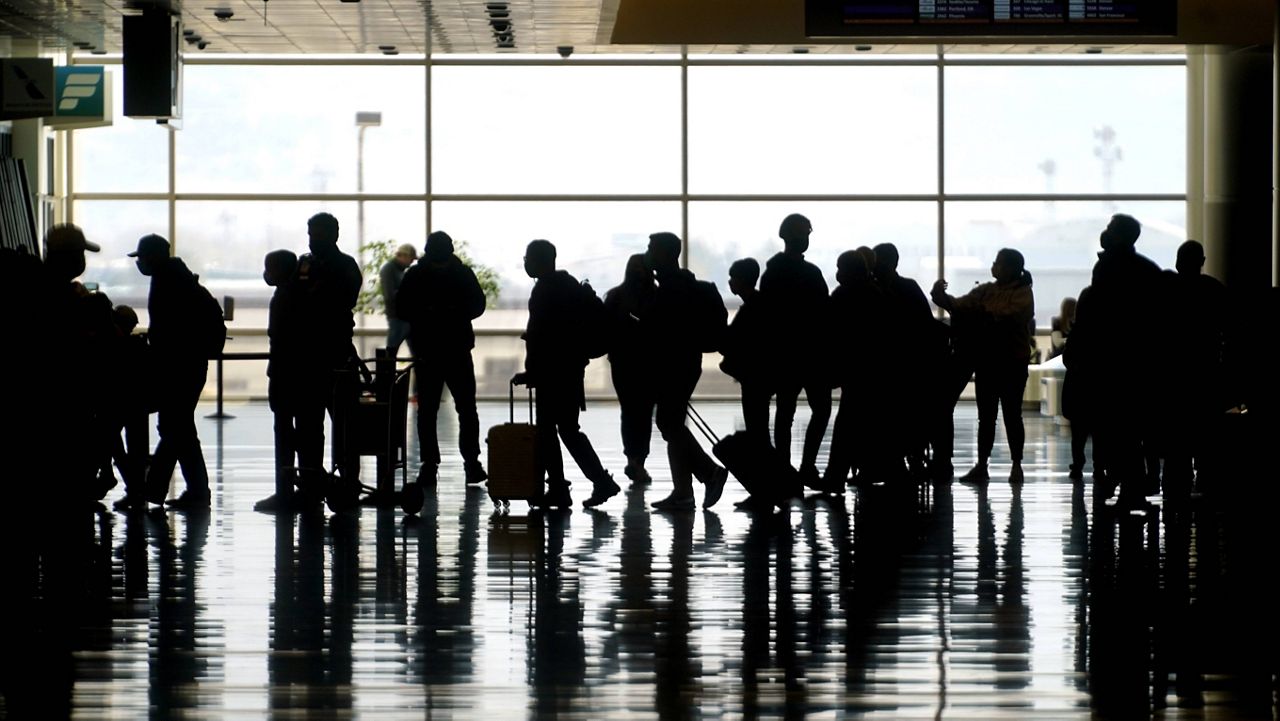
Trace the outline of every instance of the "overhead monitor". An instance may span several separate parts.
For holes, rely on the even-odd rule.
[[[1089,37],[1115,36],[1136,37],[1173,37],[1177,31],[1177,2],[1173,0],[806,0],[806,34],[810,37],[907,37],[944,38],[966,36],[992,37],[1037,36]]]

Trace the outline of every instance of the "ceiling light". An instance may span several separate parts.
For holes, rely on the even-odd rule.
[[[867,52],[873,49],[871,45],[859,45],[855,46],[855,50],[859,52]]]

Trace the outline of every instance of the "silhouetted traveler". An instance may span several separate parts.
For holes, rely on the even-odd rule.
[[[600,303],[594,292],[565,271],[556,269],[556,248],[547,240],[533,240],[527,247],[524,259],[525,272],[536,281],[529,298],[529,317],[524,338],[526,345],[525,372],[516,375],[512,382],[536,387],[536,418],[537,458],[540,474],[546,478],[547,491],[541,502],[543,506],[564,508],[572,505],[560,447],[561,440],[593,487],[592,495],[582,504],[588,508],[598,506],[619,492],[620,488],[604,469],[588,438],[579,428],[579,412],[585,410],[584,371],[589,359],[584,347],[588,341],[582,334],[598,330],[590,327],[591,305]]]
[[[146,500],[156,504],[163,503],[168,493],[175,464],[180,465],[187,486],[182,494],[167,504],[175,508],[194,511],[209,508],[210,496],[207,471],[196,428],[194,414],[207,377],[209,355],[203,350],[210,341],[202,336],[207,330],[199,320],[206,311],[202,303],[205,294],[196,277],[179,257],[170,257],[170,245],[163,237],[153,234],[140,237],[136,250],[128,255],[136,258],[139,271],[150,278],[148,339],[153,353],[155,376],[152,380],[158,400],[158,442],[147,477]]]
[[[836,370],[832,380],[842,391],[834,425],[828,462],[820,489],[834,493],[842,492],[851,472],[864,469],[875,433],[875,408],[868,403],[869,392],[882,372],[879,363],[880,355],[873,347],[874,340],[883,333],[879,325],[883,320],[883,295],[873,281],[866,256],[858,251],[846,251],[837,258],[837,285],[831,296],[828,333],[833,339],[831,347],[833,366]]]
[[[811,415],[806,432],[799,470],[802,482],[813,487],[820,479],[816,466],[817,455],[831,415],[832,387],[826,342],[829,332],[826,321],[829,300],[827,284],[820,270],[804,258],[812,228],[808,219],[797,213],[784,218],[778,232],[786,248],[769,260],[760,282],[761,297],[772,319],[775,376],[772,384],[777,404],[774,426],[774,443],[778,450],[790,458],[791,431],[800,390],[805,392]]]
[[[435,231],[428,236],[422,259],[406,272],[397,297],[397,313],[411,324],[410,347],[415,358],[418,410],[417,424],[422,464],[418,477],[421,482],[433,487],[440,459],[436,429],[436,419],[443,390],[447,385],[457,411],[459,422],[459,448],[464,461],[466,483],[481,483],[488,479],[479,458],[479,423],[476,407],[476,384],[472,356],[475,340],[472,321],[482,315],[486,306],[485,295],[474,273],[453,252],[453,240],[444,231]]]
[[[729,472],[716,464],[700,446],[686,425],[687,408],[702,371],[702,354],[709,336],[723,333],[724,307],[716,292],[714,300],[690,271],[680,268],[681,240],[671,232],[651,233],[645,257],[647,265],[654,271],[658,286],[652,310],[645,322],[651,328],[646,335],[652,340],[652,369],[658,392],[656,423],[667,446],[674,487],[671,495],[652,504],[654,508],[666,511],[693,510],[692,481],[694,477],[705,484],[704,509],[713,506],[721,496]]]
[[[1073,297],[1066,297],[1061,302],[1059,315],[1052,317],[1051,322],[1051,347],[1049,360],[1062,355],[1067,341],[1069,337],[1078,301]]]
[[[1152,323],[1161,309],[1161,271],[1155,263],[1136,252],[1135,245],[1142,229],[1137,219],[1117,213],[1100,236],[1101,252],[1093,270],[1089,296],[1080,298],[1066,359],[1069,367],[1085,369],[1090,388],[1083,394],[1095,405],[1087,412],[1095,419],[1093,440],[1103,460],[1109,484],[1095,484],[1095,493],[1106,495],[1119,483],[1122,501],[1130,506],[1142,505],[1147,491],[1142,444],[1151,442],[1154,418],[1144,403],[1132,403],[1132,386],[1145,363],[1144,352]]]
[[[721,370],[739,382],[745,429],[765,443],[769,443],[770,384],[774,376],[774,369],[769,361],[773,354],[771,335],[773,331],[755,286],[760,274],[759,263],[750,257],[732,262],[729,271],[729,290],[741,299],[742,303],[729,326],[722,351]]]
[[[915,411],[926,404],[928,387],[919,381],[932,371],[923,360],[934,320],[927,298],[916,281],[898,274],[899,252],[893,243],[882,243],[874,247],[875,263],[874,276],[883,298],[882,334],[877,341],[880,358],[880,381],[871,402],[882,414],[878,433],[883,441],[875,444],[873,465],[877,474],[889,477],[902,474],[904,458],[915,464],[922,460],[930,418]]]
[[[114,382],[109,418],[109,429],[112,459],[124,480],[125,496],[116,502],[115,509],[124,511],[144,509],[146,472],[150,453],[148,438],[149,415],[155,404],[154,392],[147,386],[154,373],[150,348],[145,335],[134,332],[140,322],[133,308],[123,304],[115,306],[112,315],[118,333],[111,365]]]
[[[311,342],[314,336],[306,326],[297,286],[298,257],[289,250],[274,250],[264,257],[264,282],[275,289],[269,304],[268,335],[269,340],[268,383],[268,401],[273,414],[275,450],[275,489],[273,494],[255,504],[254,510],[264,512],[291,511],[320,499],[320,475],[323,470],[323,423],[327,397],[322,391],[332,384],[330,368],[310,359]],[[307,496],[295,496],[295,485]]]
[[[1091,413],[1096,404],[1088,395],[1096,390],[1097,382],[1091,379],[1088,359],[1075,352],[1076,346],[1087,342],[1087,335],[1085,341],[1077,342],[1072,340],[1076,335],[1072,332],[1066,336],[1062,345],[1062,355],[1066,371],[1063,381],[1061,396],[1063,416],[1070,422],[1071,444],[1071,459],[1068,476],[1074,481],[1083,481],[1087,444],[1092,432],[1094,420]],[[1075,329],[1076,310],[1091,292],[1091,288],[1086,286],[1072,305],[1072,315],[1069,327]],[[1094,474],[1101,476],[1104,471],[1096,441],[1092,453]]]
[[[649,454],[656,400],[656,392],[650,366],[651,342],[646,337],[646,320],[654,301],[656,290],[652,271],[646,267],[643,253],[629,256],[622,284],[608,291],[603,300],[610,322],[609,362],[614,389],[619,401],[621,431],[624,454],[627,460],[623,473],[636,484],[648,484],[652,480],[644,465]]]
[[[109,431],[103,417],[110,405],[111,384],[100,380],[97,374],[87,372],[86,364],[110,364],[114,331],[110,318],[110,301],[103,296],[91,293],[77,280],[86,270],[86,252],[99,252],[99,246],[87,240],[80,228],[73,225],[59,225],[50,229],[45,240],[44,272],[50,321],[53,325],[53,347],[41,347],[50,353],[49,363],[53,372],[52,383],[65,385],[67,394],[60,404],[51,408],[59,439],[58,456],[71,481],[72,492],[96,501],[115,485],[115,478],[108,465],[104,473],[99,472],[110,459]],[[54,389],[55,398],[61,389]]]
[[[332,464],[348,480],[359,477],[359,457],[345,449],[337,430],[345,427],[345,412],[357,401],[358,393],[354,374],[357,352],[353,342],[355,322],[354,311],[363,282],[360,268],[354,259],[338,248],[339,222],[333,215],[321,212],[308,219],[307,225],[310,253],[300,256],[293,289],[305,350],[301,355],[306,366],[302,373],[302,381],[308,385],[299,391],[327,407],[334,432],[331,440]],[[322,450],[324,441],[323,418],[313,413],[301,415],[301,425],[294,425],[297,447],[307,460],[318,446]]]
[[[395,357],[401,345],[408,337],[411,325],[397,314],[396,297],[403,278],[407,270],[417,259],[417,250],[412,244],[402,244],[397,249],[393,257],[382,266],[379,276],[388,328],[386,347],[390,356]]]
[[[1170,298],[1167,317],[1172,324],[1161,362],[1169,368],[1169,412],[1164,414],[1166,452],[1165,493],[1175,489],[1183,494],[1189,491],[1193,473],[1202,474],[1214,464],[1215,454],[1210,441],[1216,434],[1213,424],[1229,406],[1224,360],[1227,352],[1230,306],[1227,289],[1220,281],[1202,272],[1205,261],[1203,245],[1190,239],[1178,248],[1175,274],[1168,274]]]
[[[932,298],[937,306],[956,316],[969,316],[971,331],[978,334],[973,347],[981,349],[974,355],[975,385],[979,415],[978,444],[978,463],[961,479],[968,482],[989,481],[988,463],[994,443],[996,417],[1002,407],[1012,462],[1009,483],[1020,484],[1025,479],[1021,465],[1025,437],[1021,409],[1028,373],[1034,312],[1031,274],[1025,268],[1025,260],[1018,250],[1006,248],[999,251],[991,268],[994,282],[981,284],[962,297],[954,298],[946,293],[947,281],[939,280],[933,285]]]

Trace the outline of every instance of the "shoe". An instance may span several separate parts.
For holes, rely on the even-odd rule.
[[[420,467],[419,471],[416,477],[416,482],[421,485],[432,488],[436,486],[438,475],[438,467],[434,464],[423,463]]]
[[[296,507],[293,495],[273,494],[255,503],[253,509],[256,512],[268,513],[289,512],[294,511]]]
[[[1069,478],[1074,481],[1083,481],[1084,475],[1081,467],[1072,465],[1069,469]]]
[[[988,481],[990,477],[988,468],[986,464],[979,464],[974,466],[971,470],[965,473],[959,480],[964,483],[984,483]]]
[[[1012,485],[1022,485],[1024,481],[1024,473],[1020,463],[1014,463],[1010,471],[1008,482]]]
[[[182,493],[178,498],[168,501],[165,505],[174,510],[187,511],[207,511],[210,507],[210,503],[211,497],[208,491],[198,492],[187,490]]]
[[[97,501],[104,499],[108,493],[118,485],[118,481],[114,474],[109,471],[105,471],[98,474],[90,487],[89,493],[92,500]]]
[[[645,468],[643,458],[636,458],[634,459],[629,459],[624,469],[624,475],[632,481],[632,485],[647,485],[652,482],[652,478]]]
[[[798,473],[799,478],[803,486],[815,490],[819,490],[822,483],[820,475],[815,465],[810,464],[804,464],[799,468]]]
[[[690,496],[677,497],[674,493],[672,495],[651,504],[654,509],[667,512],[680,512],[693,511],[695,507],[694,499]]]
[[[710,479],[705,484],[704,500],[702,505],[703,509],[710,509],[721,497],[729,475],[728,470],[723,467],[717,466]]]
[[[593,508],[602,504],[619,493],[621,489],[611,476],[607,476],[605,480],[595,484],[591,496],[582,503],[583,508]]]
[[[147,506],[146,500],[139,494],[127,494],[113,503],[113,508],[117,511],[124,513],[131,513],[145,510]]]
[[[572,506],[572,501],[568,484],[549,484],[547,491],[542,497],[539,503],[541,508],[568,508]]]
[[[749,496],[748,498],[734,503],[734,509],[751,512],[771,512],[775,505],[757,496]]]
[[[478,461],[468,462],[465,466],[465,483],[469,485],[477,485],[483,483],[488,480],[488,476],[482,465]]]

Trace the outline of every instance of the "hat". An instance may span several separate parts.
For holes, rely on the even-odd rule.
[[[46,236],[45,243],[48,252],[86,251],[97,252],[101,250],[100,246],[87,240],[82,230],[73,224],[60,224],[52,227]]]
[[[453,242],[450,236],[443,231],[437,231],[430,233],[427,239],[424,254],[428,258],[443,258],[452,254],[454,250]]]
[[[161,256],[168,257],[170,252],[170,246],[168,241],[159,235],[149,234],[139,239],[137,248],[134,252],[128,253],[128,257],[156,257]]]
[[[398,255],[403,254],[408,255],[411,259],[415,259],[418,257],[416,248],[411,244],[406,243],[401,245],[396,249],[395,254]]]

